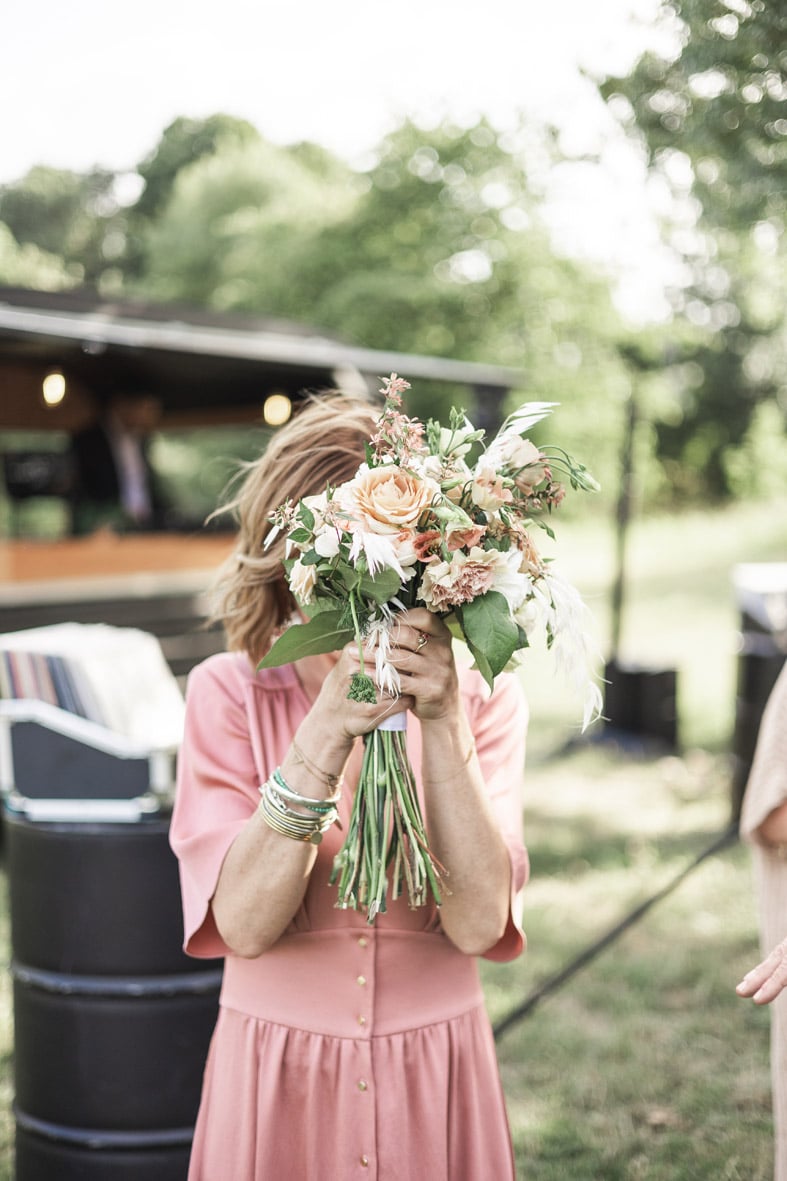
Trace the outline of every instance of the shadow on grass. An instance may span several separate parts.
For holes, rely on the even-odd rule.
[[[558,830],[553,817],[533,807],[528,809],[528,830],[540,829],[538,842],[531,850],[532,876],[541,878],[552,876],[576,879],[586,873],[597,873],[610,870],[632,868],[641,858],[643,849],[647,849],[650,860],[665,867],[681,861],[689,862],[718,839],[724,829],[696,829],[651,837],[612,830],[595,816],[584,814],[561,818]]]

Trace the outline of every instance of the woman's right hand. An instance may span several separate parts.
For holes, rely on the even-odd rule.
[[[774,1000],[787,985],[787,938],[785,938],[763,961],[745,975],[743,979],[736,987],[738,995],[744,997],[750,997],[758,1004],[765,1004]]]
[[[398,697],[392,697],[376,689],[376,703],[359,702],[349,699],[348,694],[353,676],[362,670],[357,644],[353,641],[342,649],[325,677],[310,715],[310,720],[313,724],[326,725],[329,732],[341,736],[348,742],[377,728],[382,721],[392,715],[413,708],[414,700],[411,696],[404,694]],[[367,656],[364,662],[364,671],[374,680],[374,659]]]

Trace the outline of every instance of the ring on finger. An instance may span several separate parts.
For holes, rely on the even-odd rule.
[[[425,647],[428,642],[428,636],[425,632],[420,632],[418,640],[416,646],[415,651],[419,652]]]

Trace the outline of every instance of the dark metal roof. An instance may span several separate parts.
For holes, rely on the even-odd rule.
[[[0,360],[62,366],[97,391],[112,387],[143,388],[158,395],[167,411],[259,405],[261,395],[274,387],[295,396],[303,390],[338,386],[347,390],[374,389],[379,376],[395,371],[409,378],[458,384],[500,392],[522,385],[522,373],[509,368],[442,358],[362,348],[311,327],[289,321],[232,313],[217,313],[174,304],[156,304],[104,299],[84,290],[51,293],[0,286]]]

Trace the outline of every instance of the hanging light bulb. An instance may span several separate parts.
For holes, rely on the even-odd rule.
[[[292,413],[292,404],[290,399],[287,395],[280,393],[273,393],[266,398],[263,407],[263,418],[267,425],[274,426],[280,426],[288,421]]]
[[[64,374],[58,370],[52,370],[44,378],[42,384],[42,394],[44,401],[47,406],[52,407],[59,405],[63,400],[66,394],[67,384]]]

